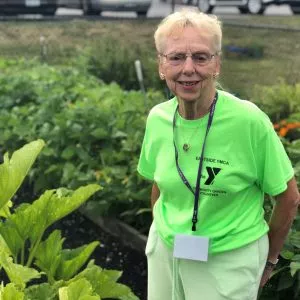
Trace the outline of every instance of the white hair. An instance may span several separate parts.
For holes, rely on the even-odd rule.
[[[165,46],[166,38],[168,37],[175,31],[181,30],[187,27],[194,27],[200,30],[204,30],[212,36],[213,46],[216,53],[220,53],[222,45],[222,34],[221,23],[218,18],[214,15],[208,15],[197,10],[191,9],[185,9],[171,14],[166,17],[161,21],[156,30],[154,35],[155,45],[158,52],[162,54]]]

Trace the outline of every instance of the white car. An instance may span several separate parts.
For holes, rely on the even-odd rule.
[[[146,16],[147,13],[151,5],[152,0],[58,0],[59,6],[71,8],[78,8],[82,9],[85,15],[97,15],[104,11],[132,11],[136,12],[138,16]]]
[[[274,5],[289,4],[294,14],[300,14],[300,0],[181,0],[182,4],[194,5],[199,7],[200,10],[207,13],[211,13],[214,7],[221,6],[236,6],[242,14],[248,13],[255,14],[263,14],[267,6],[272,4]]]

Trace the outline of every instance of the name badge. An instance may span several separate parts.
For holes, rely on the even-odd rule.
[[[208,260],[209,238],[207,237],[199,236],[195,236],[179,234],[175,236],[174,242],[174,246],[173,257],[193,260],[200,261],[204,261],[204,262]]]

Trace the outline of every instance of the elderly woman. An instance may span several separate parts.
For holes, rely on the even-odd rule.
[[[220,23],[216,17],[193,11],[184,11],[171,14],[160,23],[155,33],[155,42],[159,59],[159,74],[176,97],[154,107],[148,116],[144,140],[137,171],[143,176],[153,181],[151,200],[154,220],[150,229],[146,250],[148,262],[148,300],[256,300],[259,287],[266,283],[275,265],[287,234],[297,211],[299,196],[293,170],[289,159],[267,116],[253,104],[239,99],[229,93],[216,89],[216,79],[220,72],[220,60],[222,33]],[[265,193],[274,196],[277,201],[269,225],[264,220],[263,202]]]

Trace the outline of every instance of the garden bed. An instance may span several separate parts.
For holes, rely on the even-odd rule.
[[[62,236],[66,237],[64,248],[75,248],[96,240],[100,242],[100,246],[98,246],[90,258],[94,259],[96,264],[107,269],[111,269],[122,270],[123,272],[119,282],[125,284],[130,287],[135,294],[142,300],[146,300],[147,270],[147,265],[146,258],[143,252],[135,250],[131,247],[127,246],[118,239],[104,231],[98,226],[80,213],[81,212],[76,211],[63,219],[49,229],[58,229],[62,231]]]

